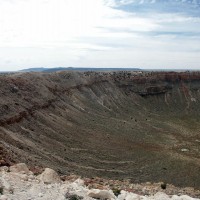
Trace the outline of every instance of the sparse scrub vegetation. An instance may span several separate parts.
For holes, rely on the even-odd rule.
[[[167,187],[167,184],[166,183],[162,183],[161,186],[161,187],[164,191]]]
[[[120,196],[121,190],[117,188],[113,188],[112,190],[115,196],[117,197],[119,194]]]
[[[67,192],[65,195],[66,200],[81,200],[84,198],[81,196],[79,196],[75,194],[71,194]]]
[[[4,191],[3,187],[0,187],[0,194],[3,195],[3,189]]]

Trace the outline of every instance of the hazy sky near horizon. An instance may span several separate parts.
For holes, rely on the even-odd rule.
[[[126,67],[155,68],[165,69],[170,68],[200,69],[200,0],[0,0],[0,71],[11,70],[17,70],[25,68],[38,67]]]

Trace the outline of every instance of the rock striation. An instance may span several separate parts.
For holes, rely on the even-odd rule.
[[[135,183],[150,182],[164,182],[178,186],[200,188],[200,180],[198,176],[200,159],[200,131],[200,116],[199,112],[200,104],[200,72],[143,72],[139,71],[131,72],[126,71],[110,72],[78,72],[63,71],[52,73],[22,73],[0,74],[0,166],[9,166],[16,162],[25,162],[32,168],[40,169],[47,166],[62,174],[69,173],[74,173],[90,178],[94,176],[117,179],[129,179]]]

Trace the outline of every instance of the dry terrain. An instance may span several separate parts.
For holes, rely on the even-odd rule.
[[[64,71],[52,73],[24,73],[0,74],[0,143],[1,165],[10,165],[15,162],[25,162],[33,169],[47,166],[54,169],[61,174],[69,174],[74,173],[88,178],[96,176],[115,179],[129,179],[132,183],[153,182],[163,181],[176,186],[200,188],[200,116],[199,112],[200,106],[200,72],[194,72],[76,72]]]

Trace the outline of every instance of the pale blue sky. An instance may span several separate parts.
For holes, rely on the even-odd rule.
[[[9,70],[15,70],[34,67],[67,67],[71,66],[76,67],[127,67],[156,68],[165,69],[169,68],[184,69],[200,69],[200,0],[0,0],[0,71]]]

